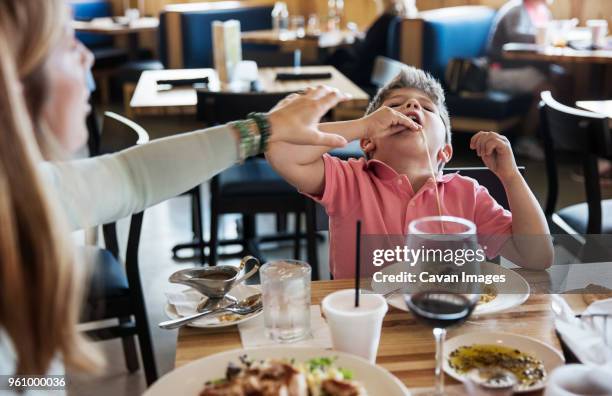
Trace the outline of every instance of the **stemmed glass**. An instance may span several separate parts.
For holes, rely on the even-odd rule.
[[[480,266],[476,260],[465,260],[466,252],[470,250],[474,252],[478,249],[475,224],[466,219],[450,216],[432,216],[414,220],[409,224],[407,242],[408,248],[421,250],[420,258],[414,263],[416,274],[444,275],[444,280],[421,282],[416,286],[413,293],[404,295],[406,304],[414,315],[432,327],[436,345],[435,388],[435,395],[444,395],[443,350],[447,327],[462,323],[470,316],[478,301],[478,284],[463,282],[462,273],[479,274]]]

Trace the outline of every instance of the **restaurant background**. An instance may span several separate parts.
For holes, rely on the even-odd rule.
[[[583,22],[589,19],[607,19],[612,25],[612,1],[600,0],[555,0],[551,7],[555,19],[579,18]],[[373,0],[344,0],[344,22],[355,22],[361,29],[365,29],[375,20],[377,13],[377,2]],[[416,0],[416,6],[421,11],[446,7],[468,5],[481,5],[498,8],[504,4],[505,0]],[[290,14],[307,15],[315,13],[321,18],[325,17],[327,13],[327,0],[286,0]],[[144,0],[144,11],[146,15],[156,15],[168,5],[175,4],[200,3],[214,3],[218,1],[186,0]],[[114,15],[122,15],[125,6],[138,7],[139,0],[111,0]],[[154,33],[141,33],[143,46],[156,50]],[[245,5],[274,4],[274,0],[240,0],[227,2]]]

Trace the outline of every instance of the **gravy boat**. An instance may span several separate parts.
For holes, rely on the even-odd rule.
[[[245,256],[241,261],[239,267],[227,265],[223,265],[201,268],[194,268],[181,270],[174,273],[168,278],[171,283],[182,284],[193,288],[202,294],[210,298],[222,298],[231,290],[233,286],[249,278],[257,272],[259,268],[259,262],[254,256]],[[249,271],[240,275],[249,261],[255,261],[253,268]]]

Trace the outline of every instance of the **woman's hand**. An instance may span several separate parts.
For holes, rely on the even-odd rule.
[[[510,143],[506,137],[494,132],[485,132],[481,131],[472,137],[470,144],[470,148],[476,151],[478,156],[481,157],[484,163],[490,170],[494,172],[503,183],[507,182],[514,177],[520,174],[516,164]]]
[[[329,87],[320,86],[316,88],[307,88],[304,94],[292,94],[279,102],[268,114],[268,118],[270,125],[270,132],[269,143],[282,142],[303,145],[325,146],[333,148],[342,147],[347,144],[347,140],[340,135],[322,132],[318,128],[319,119],[337,104],[350,98],[349,96]]]

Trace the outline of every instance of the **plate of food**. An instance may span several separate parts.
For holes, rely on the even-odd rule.
[[[564,364],[564,359],[561,353],[548,345],[533,338],[504,332],[474,332],[451,338],[445,342],[444,371],[452,377],[460,381],[465,380],[468,373],[471,369],[494,368],[509,371],[518,379],[514,392],[528,392],[543,389],[549,375],[555,368]]]
[[[176,319],[196,313],[196,306],[204,297],[198,292],[192,288],[188,288],[177,292],[166,293],[168,301],[165,307],[165,312],[169,319]],[[260,315],[262,311],[261,309],[250,314],[240,315],[228,312],[224,312],[208,315],[190,323],[186,326],[201,328],[215,328],[233,326],[247,321]],[[260,292],[256,287],[239,284],[232,288],[229,294],[239,301]]]
[[[483,285],[483,291],[486,293],[481,294],[479,301],[472,315],[483,315],[501,312],[521,305],[529,298],[530,292],[530,287],[527,281],[515,271],[490,262],[483,262],[481,265],[481,273],[489,275],[503,275],[506,282],[493,283],[489,285]],[[403,311],[408,311],[403,295],[399,292],[388,297],[388,304]],[[395,264],[384,269],[383,272],[391,273],[399,271],[404,266],[399,264]],[[374,291],[383,293],[387,292],[381,289],[381,285],[373,282],[372,287]]]
[[[162,377],[145,392],[144,396],[165,396],[174,394],[188,396],[210,396],[246,394],[312,396],[367,395],[404,396],[410,394],[406,387],[388,371],[359,357],[341,352],[319,348],[276,346],[263,348],[245,349],[237,349],[216,354],[197,360],[176,369]]]

